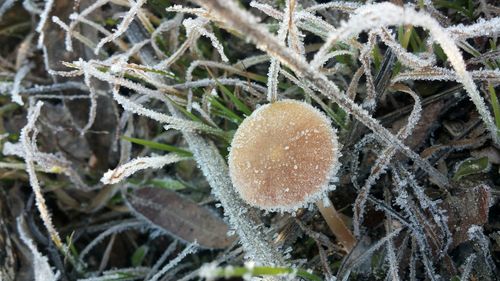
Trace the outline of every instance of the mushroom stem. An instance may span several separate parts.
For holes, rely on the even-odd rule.
[[[333,233],[339,241],[344,247],[347,252],[350,252],[354,247],[356,243],[356,240],[351,231],[347,227],[344,223],[339,214],[329,199],[325,198],[316,202],[317,207]],[[329,206],[325,206],[324,200],[329,203]]]

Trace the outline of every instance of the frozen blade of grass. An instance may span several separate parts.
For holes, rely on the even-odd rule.
[[[42,10],[38,7],[36,5],[33,1],[34,0],[24,0],[22,3],[24,9],[25,9],[29,12],[33,14],[41,14],[42,12]],[[0,19],[1,21],[1,17]]]
[[[133,20],[135,16],[141,8],[146,2],[148,0],[136,0],[136,2],[129,0],[131,4],[130,8],[120,23],[117,27],[115,32],[111,35],[104,38],[98,43],[94,51],[95,54],[98,55],[100,50],[106,43],[111,42],[115,40],[123,34],[125,33],[128,27]]]
[[[195,253],[198,249],[198,245],[195,241],[194,243],[188,245],[177,257],[172,260],[167,264],[157,273],[150,279],[147,280],[149,281],[156,281],[181,262],[187,255]]]
[[[251,1],[249,6],[257,9],[269,16],[281,21],[283,20],[283,12],[279,11],[271,6],[270,4],[262,3],[255,1]]]
[[[393,242],[392,240],[388,240],[386,244],[387,250],[387,254],[386,259],[389,264],[389,269],[390,273],[388,275],[392,276],[391,280],[395,281],[399,281],[400,280],[399,273],[399,269],[398,262],[395,251]]]
[[[411,245],[411,255],[409,263],[409,275],[410,281],[415,281],[417,280],[416,277],[417,270],[416,269],[417,258],[416,243],[415,238],[412,238]]]
[[[303,10],[295,12],[294,17],[294,24],[302,29],[309,31],[323,38],[327,36],[329,29],[336,29],[325,21],[320,18],[315,16],[308,12]],[[284,21],[284,12],[279,11],[267,4],[251,1],[250,6],[255,8],[279,21]]]
[[[192,62],[191,63],[186,71],[186,82],[192,82],[193,78],[192,73],[196,68],[200,66],[211,67],[215,67],[223,69],[232,72],[245,74],[243,72],[236,68],[232,66],[223,63],[212,61],[198,60],[196,60]],[[187,109],[190,113],[192,106],[192,102],[193,92],[191,87],[188,88],[188,94]],[[214,78],[213,76],[212,74],[212,78]]]
[[[132,281],[144,278],[150,269],[147,267],[134,267],[130,268],[124,268],[109,270],[102,272],[102,276],[91,277],[87,278],[81,278],[76,281]],[[96,275],[101,274],[101,272],[92,272],[88,275]]]
[[[157,43],[156,38],[160,36],[161,33],[167,32],[173,29],[177,28],[181,25],[183,17],[183,13],[177,13],[174,17],[174,18],[163,22],[155,29],[151,35],[151,45],[155,50],[158,55],[164,56],[164,53],[160,48]]]
[[[19,94],[21,90],[21,83],[23,79],[24,79],[31,69],[32,68],[32,64],[24,64],[16,73],[14,80],[13,86],[11,92],[12,100],[20,105],[24,105],[24,103],[20,95]]]
[[[469,25],[465,25],[461,24],[453,26],[446,28],[446,31],[450,32],[452,37],[456,41],[460,41],[472,38],[484,36],[490,37],[497,36],[500,31],[500,17],[496,17],[491,19],[485,20],[487,19],[479,19],[477,23]]]
[[[199,277],[203,278],[203,280],[210,281],[218,280],[222,278],[228,279],[240,277],[246,280],[262,280],[258,277],[274,276],[280,278],[279,280],[295,280],[300,276],[300,280],[317,281],[321,281],[322,279],[306,270],[292,267],[277,267],[255,266],[254,264],[248,263],[241,267],[235,267],[230,265],[225,267],[219,267],[214,263],[209,263],[203,265],[199,270]]]
[[[366,80],[366,97],[361,105],[369,111],[367,112],[374,112],[376,105],[376,101],[377,95],[375,91],[375,87],[372,73],[371,72],[372,56],[372,52],[374,47],[376,43],[376,39],[375,32],[371,31],[369,34],[368,41],[363,47],[360,52],[360,60],[362,64],[364,69],[364,73]]]
[[[183,55],[188,49],[196,40],[200,35],[200,34],[196,32],[194,33],[188,34],[186,39],[178,49],[169,57],[165,60],[162,61],[158,63],[153,67],[156,69],[167,69]]]
[[[205,19],[201,17],[195,19],[189,18],[183,21],[183,23],[186,29],[186,39],[184,43],[167,59],[159,63],[154,67],[157,69],[166,69],[183,55],[185,51],[195,43],[198,38],[202,35],[210,39],[213,47],[217,50],[221,57],[224,62],[229,62],[228,58],[225,56],[222,45],[211,31],[210,33],[204,26],[209,22]],[[206,15],[206,11],[202,13],[194,13],[201,16]],[[173,9],[167,9],[167,11],[171,11]]]
[[[397,42],[393,35],[390,31],[384,28],[378,33],[382,40],[387,46],[391,48],[392,51],[404,65],[413,68],[420,68],[432,66],[435,62],[435,58],[433,54],[430,54],[430,57],[426,58],[421,57],[407,51]]]
[[[202,16],[206,15],[207,12],[204,9],[198,8],[183,7],[182,5],[174,5],[165,9],[167,12],[186,13],[193,14],[198,16]]]
[[[74,14],[70,15],[71,22],[69,26],[65,25],[67,26],[65,39],[66,49],[68,52],[73,51],[72,42],[71,38],[73,30],[79,22],[81,18],[83,18],[91,13],[100,7],[108,3],[111,0],[97,0],[89,6],[83,10],[80,14]]]
[[[432,214],[432,218],[442,233],[442,237],[440,237],[443,241],[441,252],[441,256],[448,252],[448,250],[453,241],[452,234],[447,224],[448,218],[445,211],[442,209],[433,201],[425,194],[424,188],[419,185],[413,175],[408,171],[402,170],[401,174],[402,174],[404,180],[411,186],[421,208],[428,211]]]
[[[38,250],[32,239],[28,235],[25,229],[26,228],[25,223],[23,217],[17,217],[17,228],[21,241],[28,247],[30,251],[33,256],[33,269],[34,281],[55,281],[59,279],[59,272],[55,273],[52,270],[48,261],[47,257],[42,255]],[[0,273],[0,279],[2,276]]]
[[[378,4],[366,5],[358,9],[354,15],[336,31],[332,32],[328,39],[315,56],[311,63],[313,68],[317,69],[321,66],[323,59],[327,54],[335,42],[346,39],[367,29],[373,29],[391,25],[408,24],[425,28],[429,31],[434,40],[438,42],[450,61],[457,74],[458,80],[462,84],[474,103],[483,121],[490,132],[495,143],[500,144],[500,136],[498,136],[496,127],[492,117],[482,97],[478,91],[473,81],[471,74],[467,72],[464,60],[457,46],[447,30],[440,26],[438,22],[428,14],[416,11],[411,8],[403,8],[387,2]]]
[[[70,27],[60,20],[57,16],[53,16],[52,19],[53,22],[58,25],[69,34],[69,38],[73,37],[89,48],[94,49],[96,45],[96,44],[89,39],[78,32],[73,30],[74,31],[70,31]],[[70,47],[72,43],[72,41],[70,41],[65,44]],[[101,53],[107,56],[107,53],[101,49]],[[42,46],[42,50],[46,47]],[[68,46],[67,49],[67,51],[71,51],[73,50],[68,50]],[[50,69],[49,72],[50,74]]]
[[[89,115],[88,118],[86,125],[80,130],[80,134],[83,135],[91,128],[94,123],[96,117],[97,111],[97,93],[90,80],[90,76],[88,73],[84,73],[84,81],[87,86],[89,90],[89,95],[88,97],[90,101]]]
[[[44,34],[43,30],[48,19],[50,13],[53,8],[54,4],[54,0],[46,0],[45,3],[43,11],[40,16],[40,19],[37,26],[35,30],[40,34],[38,42],[38,48],[41,49],[43,44],[44,38]]]
[[[254,93],[257,95],[259,95],[266,92],[266,88],[265,88],[258,84],[234,78],[222,78],[217,80],[213,79],[205,78],[207,79],[202,79],[190,82],[186,82],[181,84],[175,84],[171,87],[179,90],[184,89],[211,86],[216,86],[219,84],[229,86],[237,86],[248,92]]]
[[[395,200],[396,204],[400,206],[403,210],[410,221],[410,227],[417,243],[419,251],[421,255],[421,261],[424,266],[426,274],[430,280],[437,280],[435,272],[434,266],[431,260],[430,255],[431,248],[428,242],[427,236],[425,234],[424,225],[420,221],[418,215],[418,211],[416,207],[405,188],[408,182],[402,179],[399,174],[399,171],[395,171],[393,174],[393,178],[395,190],[398,195]]]
[[[466,259],[465,264],[465,266],[461,276],[460,281],[468,281],[473,268],[474,263],[476,259],[476,254],[472,254]]]
[[[94,189],[86,185],[80,177],[78,173],[71,167],[71,163],[65,159],[61,155],[57,156],[52,154],[39,152],[36,147],[34,142],[33,145],[30,149],[33,161],[39,164],[35,166],[35,170],[47,173],[64,174],[69,177],[70,180],[76,187],[88,190]],[[13,144],[9,142],[5,142],[2,153],[5,155],[14,155],[26,159],[26,154],[22,142],[20,142]]]
[[[35,171],[34,158],[33,152],[37,150],[32,146],[36,145],[36,139],[30,138],[29,134],[32,133],[36,138],[35,127],[35,123],[40,113],[41,107],[43,106],[43,102],[39,101],[34,106],[30,106],[27,119],[27,124],[22,129],[20,135],[20,140],[23,146],[27,172],[29,176],[30,184],[35,195],[36,206],[40,213],[40,216],[50,236],[57,248],[62,249],[63,245],[62,241],[52,222],[52,220],[49,212]]]
[[[0,7],[0,20],[1,20],[6,11],[10,9],[14,4],[16,0],[5,0],[1,6]]]
[[[222,44],[219,41],[215,35],[211,32],[209,32],[204,26],[209,22],[205,19],[201,18],[194,19],[188,18],[183,21],[183,25],[184,25],[186,29],[186,33],[189,34],[195,31],[199,33],[201,35],[206,37],[210,39],[212,45],[217,51],[221,57],[221,59],[225,62],[229,62],[229,60],[226,56],[224,52]]]
[[[292,48],[297,53],[303,56],[305,55],[305,48],[303,40],[305,36],[304,34],[300,32],[297,26],[297,11],[296,13],[297,5],[297,0],[289,0],[290,2],[288,27],[289,29],[288,42],[288,46]]]
[[[329,9],[338,10],[346,12],[352,12],[361,7],[361,3],[352,2],[336,1],[332,1],[332,2],[313,5],[305,9],[308,12],[312,13],[323,10]]]
[[[29,33],[23,40],[17,47],[17,51],[15,63],[15,69],[19,70],[22,66],[28,62],[28,57],[31,55],[32,39],[34,37],[34,33]]]
[[[73,90],[88,91],[88,89],[85,84],[78,82],[73,81],[69,81],[67,82],[60,83],[56,83],[49,85],[37,85],[31,88],[22,89],[20,94],[25,94],[29,95],[34,94],[40,94],[60,91]]]
[[[225,133],[219,129],[208,126],[200,122],[191,121],[185,120],[157,112],[153,110],[146,108],[138,103],[132,101],[119,94],[117,88],[113,89],[113,97],[117,103],[121,105],[125,109],[131,112],[136,114],[145,116],[162,123],[167,123],[169,127],[174,128],[179,130],[190,131],[202,131],[225,137]]]
[[[166,165],[188,159],[190,159],[186,157],[182,157],[178,155],[174,154],[169,154],[161,156],[140,157],[118,167],[113,170],[109,170],[105,173],[101,179],[101,182],[105,184],[115,184],[132,175],[138,171],[151,168],[154,169],[159,169]]]
[[[314,15],[304,10],[297,12],[296,18],[297,22],[297,26],[316,35],[317,35],[323,39],[326,39],[331,31],[336,29],[334,26],[324,20],[320,17]]]
[[[214,15],[219,17],[226,25],[244,34],[260,49],[277,58],[284,64],[293,70],[296,74],[315,86],[322,93],[337,103],[346,111],[359,120],[371,130],[384,142],[388,145],[392,145],[409,157],[420,167],[436,180],[438,185],[445,187],[449,185],[448,179],[438,171],[434,167],[405,145],[363,109],[353,101],[341,93],[338,88],[333,82],[329,81],[327,77],[310,66],[303,57],[298,55],[275,39],[258,21],[253,15],[242,9],[233,1],[211,0],[204,1],[198,0],[192,0],[211,11]]]
[[[278,100],[278,83],[279,83],[278,79],[280,68],[280,64],[279,60],[275,58],[271,58],[270,66],[268,70],[267,95],[267,100],[270,102],[274,102]],[[283,19],[280,24],[277,36],[277,41],[284,44],[288,31],[289,27],[289,23],[291,20],[291,16],[292,11],[290,6],[291,0],[287,0],[285,6],[283,13]]]
[[[280,64],[278,60],[274,59],[271,59],[271,62],[268,71],[267,95],[267,100],[270,102],[274,102],[278,100],[278,77],[280,68]]]
[[[445,68],[435,67],[428,67],[424,68],[418,69],[402,72],[396,75],[391,81],[393,83],[409,80],[418,80],[441,81],[457,81],[458,79],[456,73],[453,71]],[[470,72],[474,80],[486,81],[495,83],[496,82],[500,82],[500,70],[495,69],[493,70],[474,70]]]

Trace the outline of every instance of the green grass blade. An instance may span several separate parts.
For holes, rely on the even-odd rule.
[[[238,110],[242,112],[246,115],[249,116],[251,113],[252,112],[250,108],[248,107],[239,99],[226,87],[222,84],[216,79],[215,78],[216,83],[223,94],[227,96],[234,104]]]
[[[243,120],[243,118],[239,116],[239,115],[232,111],[221,103],[216,97],[210,97],[209,100],[213,106],[220,110],[221,116],[235,123],[240,124]]]
[[[188,157],[192,156],[192,152],[182,149],[176,147],[171,145],[159,143],[142,139],[123,136],[122,137],[123,139],[133,143],[148,147],[154,149],[166,151],[176,153],[179,155],[184,156],[188,156]]]
[[[500,137],[500,105],[494,88],[492,84],[490,82],[488,86],[489,89],[491,100],[494,116],[497,129],[497,135],[499,135]]]

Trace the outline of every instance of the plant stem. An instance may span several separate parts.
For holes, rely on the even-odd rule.
[[[347,227],[341,218],[339,214],[329,199],[317,200],[316,204],[320,212],[327,223],[330,229],[348,253],[353,249],[356,243],[356,240],[351,231]],[[325,200],[329,201],[329,206],[325,206],[324,201]]]

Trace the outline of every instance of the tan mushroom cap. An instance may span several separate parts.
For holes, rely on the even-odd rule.
[[[293,211],[310,203],[314,203],[328,191],[328,182],[338,164],[338,146],[336,133],[331,126],[328,118],[318,110],[306,103],[293,100],[284,100],[262,106],[245,119],[236,132],[232,142],[229,157],[229,166],[230,174],[233,184],[243,199],[251,205],[270,211]]]

